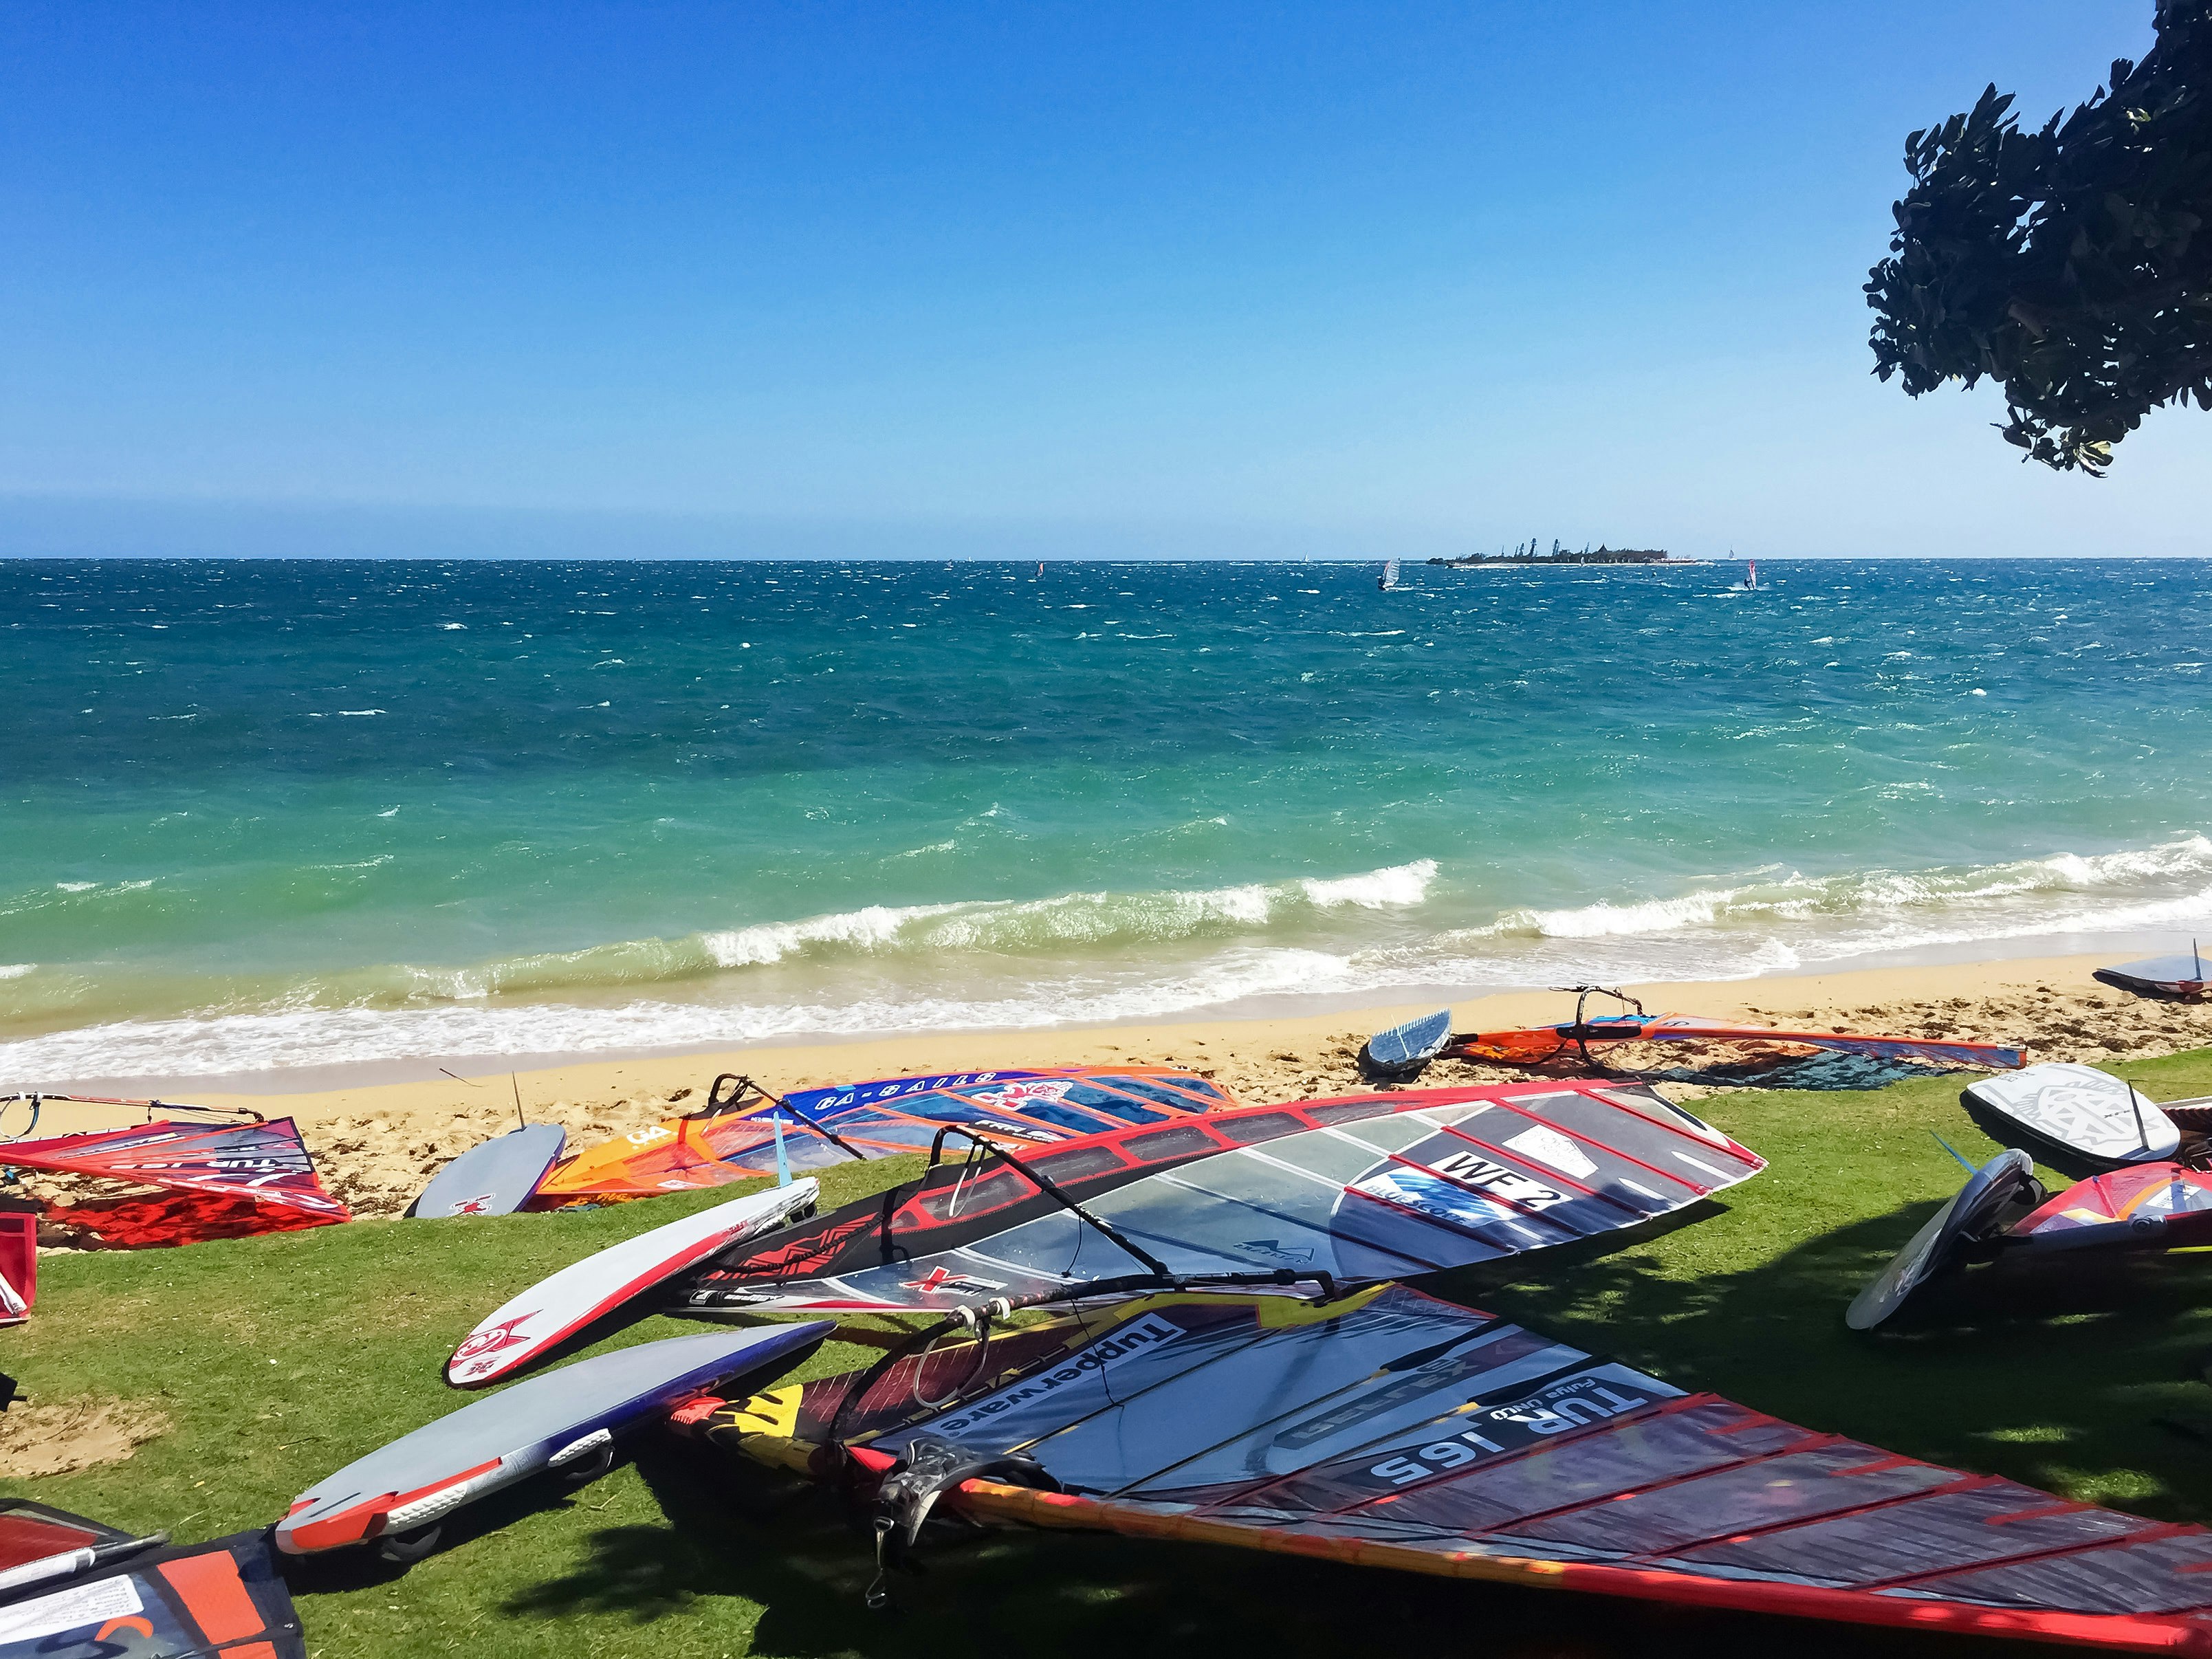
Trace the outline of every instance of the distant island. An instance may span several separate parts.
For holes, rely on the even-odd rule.
[[[1693,564],[1704,561],[1672,559],[1665,550],[1614,550],[1603,546],[1577,550],[1562,547],[1556,540],[1549,552],[1540,551],[1534,540],[1517,546],[1511,551],[1492,555],[1471,554],[1455,558],[1432,557],[1426,562],[1434,566],[1462,567],[1537,564]]]

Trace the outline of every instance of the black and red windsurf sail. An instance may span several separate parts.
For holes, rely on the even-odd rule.
[[[1279,1295],[1174,1294],[1127,1299],[992,1336],[983,1354],[954,1334],[872,1370],[791,1385],[693,1416],[688,1431],[757,1462],[862,1482],[933,1466],[951,1469],[935,1501],[972,1521],[1079,1528],[1316,1557],[1358,1565],[1880,1626],[2074,1643],[2124,1650],[2212,1654],[2212,1534],[1904,1456],[1670,1383],[1505,1321],[1390,1284],[1328,1302]],[[959,1480],[963,1466],[1000,1472]],[[822,1455],[833,1437],[849,1457]]]

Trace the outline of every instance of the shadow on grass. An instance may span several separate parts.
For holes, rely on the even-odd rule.
[[[1997,1652],[1991,1645],[1413,1577],[1212,1547],[1082,1534],[993,1532],[927,1549],[925,1571],[895,1580],[896,1612],[870,1613],[861,1599],[873,1572],[871,1542],[832,1496],[815,1490],[810,1501],[763,1522],[754,1470],[665,1447],[638,1465],[670,1519],[667,1527],[623,1527],[593,1535],[581,1563],[508,1602],[509,1614],[547,1619],[584,1611],[623,1613],[647,1625],[711,1595],[740,1597],[764,1608],[750,1638],[754,1651],[811,1658],[854,1653],[888,1659],[934,1659],[984,1652],[1191,1659],[1262,1652],[1291,1659],[1340,1659],[1346,1653],[1468,1650],[1473,1634],[1485,1654],[1513,1659],[1705,1659],[1732,1644],[1789,1643],[1800,1659],[1829,1659],[1877,1652],[1926,1659]]]
[[[2212,1408],[2199,1364],[2212,1335],[2212,1261],[2192,1254],[1999,1262],[1966,1269],[1931,1285],[1891,1324],[1871,1334],[1850,1332],[1841,1320],[1849,1301],[1937,1206],[1923,1202],[1819,1237],[1756,1268],[1701,1279],[1662,1277],[1633,1253],[1579,1264],[1570,1279],[1551,1274],[1490,1286],[1446,1275],[1422,1288],[1478,1304],[1643,1368],[1686,1389],[1712,1390],[1818,1430],[1846,1433],[1895,1451],[2058,1489],[2064,1496],[2108,1502],[2165,1519],[2200,1520],[2212,1513],[2212,1458],[2158,1427],[2160,1415]]]
[[[502,1530],[540,1512],[590,1503],[590,1486],[574,1487],[557,1472],[546,1471],[454,1510],[440,1523],[438,1540],[432,1555],[448,1553],[476,1540]],[[280,1558],[287,1583],[298,1594],[341,1593],[386,1585],[404,1577],[415,1564],[389,1562],[371,1544],[345,1547],[307,1556]]]

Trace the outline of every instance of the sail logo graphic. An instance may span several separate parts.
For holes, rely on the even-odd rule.
[[[520,1333],[518,1328],[535,1316],[535,1312],[528,1312],[473,1333],[455,1349],[451,1363],[452,1374],[459,1378],[481,1376],[499,1368],[494,1356],[507,1349],[532,1343],[537,1339]]]
[[[1441,1433],[1426,1443],[1401,1446],[1401,1454],[1370,1466],[1366,1474],[1394,1486],[1403,1486],[1539,1443],[1545,1437],[1638,1413],[1651,1407],[1653,1394],[1678,1392],[1619,1366],[1609,1364],[1563,1381],[1516,1402],[1478,1413],[1473,1420],[1482,1426]]]
[[[1547,1185],[1515,1169],[1468,1152],[1454,1152],[1437,1158],[1432,1166],[1437,1173],[1461,1183],[1483,1188],[1523,1209],[1540,1210],[1568,1200],[1571,1195]]]
[[[1032,1101],[1048,1103],[1064,1101],[1073,1085],[1073,1080],[1061,1079],[1009,1082],[995,1089],[976,1091],[968,1097],[977,1103],[1012,1111],[1020,1111],[1024,1103]]]
[[[1477,1225],[1512,1218],[1516,1212],[1508,1205],[1420,1172],[1395,1168],[1379,1171],[1353,1184],[1352,1191],[1425,1214]]]
[[[941,1266],[935,1266],[921,1279],[901,1282],[901,1288],[916,1291],[927,1294],[939,1292],[970,1293],[1005,1288],[1005,1282],[952,1272]]]
[[[1058,1391],[1106,1373],[1132,1358],[1158,1350],[1186,1334],[1181,1328],[1158,1315],[1148,1315],[1092,1343],[1058,1364],[931,1424],[931,1432],[952,1436],[1023,1406],[1051,1399]]]

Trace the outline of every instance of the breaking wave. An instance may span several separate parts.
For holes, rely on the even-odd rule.
[[[735,1005],[642,1000],[612,1006],[447,1005],[415,1008],[300,1007],[212,1017],[119,1021],[0,1044],[0,1076],[54,1079],[219,1076],[295,1066],[364,1064],[398,1058],[550,1055],[726,1046],[781,1038],[852,1036],[957,1030],[1023,1029],[1150,1018],[1255,997],[1360,988],[1345,958],[1320,951],[1261,948],[1234,951],[1191,974],[1164,976],[1144,972],[1064,977],[1042,995],[1029,993],[969,998],[922,995]]]
[[[1073,948],[1099,951],[1211,938],[1228,939],[1346,907],[1368,911],[1410,908],[1424,902],[1437,872],[1436,861],[1423,860],[1352,876],[1144,893],[1073,892],[1032,901],[988,901],[902,907],[872,906],[794,921],[593,946],[573,952],[522,955],[466,968],[401,968],[351,978],[356,990],[404,998],[468,1000],[496,996],[642,984],[791,963],[943,957],[954,952],[999,956],[1064,955]]]
[[[2067,854],[1996,865],[1898,872],[1877,870],[1816,878],[1790,874],[1662,899],[1621,904],[1604,902],[1568,909],[1516,909],[1482,927],[1462,930],[1460,936],[1576,939],[1667,933],[1700,928],[1770,927],[1781,923],[1995,913],[2041,895],[2060,902],[2037,919],[2037,931],[2064,931],[2048,924],[2068,913],[2067,898],[2106,902],[2121,890],[2212,879],[2212,839],[2194,836],[2159,846],[2094,855]],[[2096,916],[2100,926],[2154,925],[2172,903],[2192,904],[2203,896],[2192,890]]]
[[[1474,874],[1446,884],[1428,859],[1346,876],[1135,893],[1070,892],[1034,900],[861,908],[807,918],[502,959],[467,968],[389,966],[281,981],[120,985],[67,964],[0,964],[0,1015],[25,1036],[0,1044],[0,1085],[137,1077],[180,1078],[413,1058],[601,1054],[877,1034],[1096,1024],[1263,1005],[1270,1011],[1356,998],[1382,1002],[1595,980],[1609,983],[1710,981],[1841,967],[1872,955],[1945,949],[2029,953],[2057,935],[2212,933],[2212,838],[2195,835],[2149,848],[1966,866],[1814,875],[1778,868],[1695,884],[1672,896],[1487,911]]]

